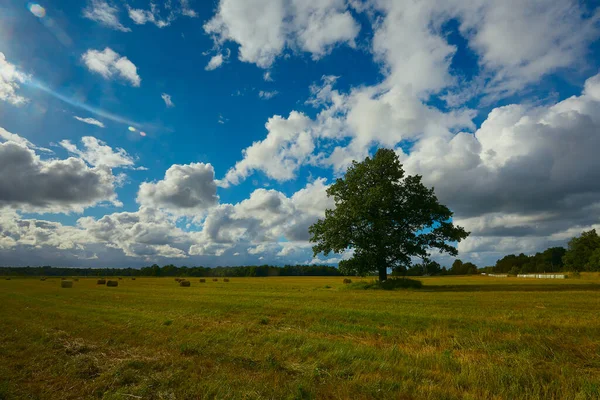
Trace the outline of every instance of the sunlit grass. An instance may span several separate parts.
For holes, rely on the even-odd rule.
[[[338,277],[232,278],[231,282],[191,279],[192,287],[180,287],[172,278],[123,280],[114,288],[96,284],[96,279],[80,279],[71,289],[61,288],[59,278],[0,280],[0,398],[121,399],[139,397],[146,399],[228,398],[235,399],[336,398],[521,399],[594,399],[600,397],[600,280],[597,275],[583,274],[580,279],[552,280],[476,277],[421,278],[424,288],[404,290],[351,290]]]

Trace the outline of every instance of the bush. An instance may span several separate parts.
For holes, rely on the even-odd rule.
[[[384,290],[407,289],[420,289],[423,285],[421,281],[413,279],[403,278],[398,278],[394,279],[389,279],[383,282],[376,281],[366,282],[365,281],[353,283],[348,285],[347,288],[352,289],[375,290]]]
[[[346,279],[343,279],[343,283],[346,284],[351,284],[352,282],[352,280],[348,278],[344,278]]]
[[[580,278],[581,276],[580,272],[578,271],[574,271],[569,274],[569,277],[574,278]]]

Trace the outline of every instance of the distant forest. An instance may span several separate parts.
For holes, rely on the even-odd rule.
[[[510,254],[498,260],[494,266],[479,268],[474,264],[456,259],[449,269],[434,261],[428,261],[415,265],[410,268],[393,271],[391,275],[404,276],[470,275],[483,272],[512,274],[531,273],[545,273],[565,271],[589,272],[600,271],[600,237],[595,230],[585,231],[579,236],[572,238],[568,243],[568,248],[552,247],[530,256],[522,253],[518,255]],[[336,267],[325,265],[286,265],[282,267],[269,265],[251,266],[220,266],[212,268],[200,266],[188,267],[178,267],[172,264],[161,267],[156,264],[139,269],[129,268],[122,269],[116,268],[74,268],[43,266],[35,267],[0,267],[0,276],[139,276],[162,277],[256,277],[279,276],[341,276],[342,274]]]
[[[219,266],[214,268],[199,266],[189,267],[185,266],[179,267],[171,264],[161,267],[155,264],[141,269],[127,268],[75,268],[44,266],[34,267],[0,267],[0,276],[129,276],[168,277],[256,277],[279,276],[341,276],[340,271],[335,267],[323,265],[287,265],[282,267],[266,265],[254,266]]]

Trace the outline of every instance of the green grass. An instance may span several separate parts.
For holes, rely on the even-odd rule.
[[[97,286],[96,279],[83,278],[70,289],[61,289],[60,278],[0,280],[0,399],[372,399],[596,399],[600,397],[600,276],[582,274],[581,279],[553,280],[477,277],[422,278],[422,289],[394,290],[358,290],[342,282],[343,278],[232,278],[230,283],[192,280],[192,287],[180,287],[172,278],[121,280],[118,287]]]

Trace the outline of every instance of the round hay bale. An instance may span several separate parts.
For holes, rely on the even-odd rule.
[[[118,281],[109,280],[106,282],[106,286],[111,287],[117,287],[118,285]]]
[[[63,280],[63,281],[67,279],[68,278],[62,277],[61,276],[61,280]]]
[[[12,278],[9,277],[5,278],[5,280],[12,280],[10,279]]]
[[[106,284],[106,280],[104,279],[98,279],[97,282],[98,285],[102,285]]]
[[[348,284],[352,283],[352,280],[348,278],[345,278],[343,281],[344,284]]]
[[[74,278],[73,281],[78,282],[79,280],[79,278]]]
[[[200,281],[199,279],[200,283],[205,283],[206,281],[206,279],[200,279]]]
[[[181,282],[183,280],[180,278],[175,278],[174,280],[177,282]]]
[[[224,278],[223,281],[224,282],[228,282],[231,281],[227,278]]]
[[[40,281],[45,281],[46,279],[47,278],[44,277],[40,278]]]
[[[181,280],[179,283],[180,286],[183,287],[189,287],[191,286],[191,282],[186,280]]]
[[[217,278],[213,278],[212,280],[213,282],[217,282],[219,280]]]
[[[131,280],[136,280],[136,278],[134,277],[132,277]]]
[[[63,280],[61,282],[61,288],[72,288],[73,286],[73,281]]]
[[[122,277],[119,277],[118,280],[122,280]]]

